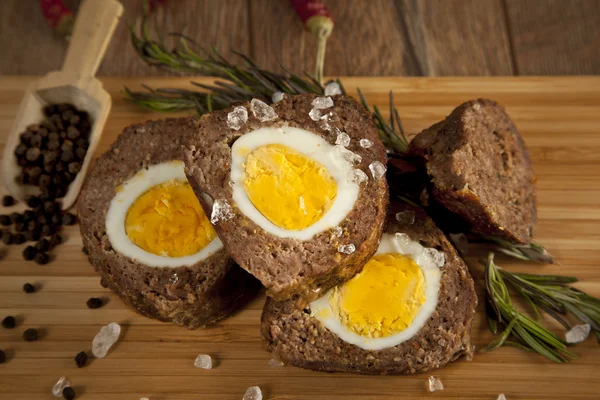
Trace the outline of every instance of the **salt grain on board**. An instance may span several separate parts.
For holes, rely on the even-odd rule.
[[[121,326],[114,322],[102,327],[98,333],[93,340],[92,349],[93,355],[97,358],[104,358],[107,354],[109,350],[116,342],[119,338],[121,330]]]
[[[194,362],[194,366],[197,368],[204,369],[212,369],[212,359],[210,355],[202,354],[197,356]]]
[[[428,379],[428,390],[431,392],[439,391],[444,390],[444,387],[441,381],[437,377],[431,376]]]
[[[343,93],[342,92],[340,86],[337,82],[331,82],[325,85],[324,94],[327,96],[339,95]]]
[[[249,387],[244,395],[243,400],[262,400],[263,398],[261,390],[258,386],[252,386],[254,387]]]
[[[572,328],[565,334],[565,338],[568,343],[579,343],[586,340],[591,330],[591,326],[588,324],[580,324],[582,325],[577,325]]]
[[[70,382],[65,376],[59,378],[59,379],[53,387],[52,390],[52,394],[56,397],[62,397],[62,393],[65,387],[70,386]]]

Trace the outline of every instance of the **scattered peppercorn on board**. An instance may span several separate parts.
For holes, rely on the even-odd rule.
[[[0,367],[0,398],[14,400],[53,399],[51,389],[61,375],[68,377],[78,399],[115,400],[147,398],[152,400],[241,399],[249,386],[260,386],[265,399],[307,400],[390,399],[496,399],[501,392],[509,399],[596,399],[600,392],[600,346],[593,337],[571,349],[579,356],[568,364],[554,364],[539,355],[505,347],[488,354],[476,354],[472,361],[461,360],[430,374],[407,376],[367,376],[322,373],[269,365],[270,356],[261,343],[259,328],[263,295],[236,315],[212,327],[191,331],[143,317],[128,309],[116,296],[100,286],[100,280],[83,254],[77,225],[64,228],[66,241],[51,252],[53,260],[45,266],[23,260],[22,251],[26,244],[0,248],[0,319],[12,314],[18,320],[15,329],[0,328],[0,347],[8,357]],[[595,296],[600,296],[600,77],[511,78],[342,78],[351,95],[360,86],[369,101],[386,111],[389,90],[393,90],[407,132],[415,133],[441,119],[463,101],[479,97],[489,97],[504,105],[520,130],[530,150],[537,179],[539,221],[535,238],[546,246],[561,264],[542,266],[497,257],[497,262],[511,271],[573,275],[581,280],[576,286]],[[113,97],[113,105],[98,152],[103,152],[126,125],[167,116],[144,111],[122,100],[123,85],[137,89],[142,82],[154,87],[190,87],[188,78],[103,78],[104,85]],[[0,77],[0,143],[4,144],[25,87],[34,77]],[[483,252],[469,256],[470,269],[477,282],[480,303],[473,329],[474,342],[479,349],[492,340],[484,318],[481,278],[483,269],[475,262]],[[91,358],[92,340],[102,326],[115,321],[123,326],[121,338],[104,359]],[[213,356],[213,370],[194,369],[194,360],[199,353]],[[446,389],[431,394],[426,389],[429,375],[438,377]],[[22,340],[24,330],[37,328],[40,340],[30,342]],[[75,357],[83,350],[91,356],[84,368],[77,368]],[[106,300],[101,308],[89,309],[85,303],[91,296]],[[37,285],[34,294],[23,291],[25,282]],[[19,206],[0,208],[0,214],[23,209]],[[548,321],[562,337],[565,331]]]

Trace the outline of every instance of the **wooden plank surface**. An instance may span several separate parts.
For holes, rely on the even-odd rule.
[[[544,75],[571,74],[600,74],[600,9],[598,0],[348,0],[325,0],[337,25],[328,45],[325,73],[330,75],[387,76]],[[314,38],[305,29],[286,0],[170,0],[158,13],[158,21],[165,26],[167,32],[184,32],[207,49],[213,46],[228,54],[235,50],[248,53],[267,69],[278,70],[280,62],[296,72],[312,71],[316,46]],[[0,62],[0,74],[42,74],[61,67],[67,42],[53,33],[42,16],[37,1],[3,0],[0,9],[0,48],[4,49]],[[171,73],[144,65],[129,44],[128,30],[139,14],[142,0],[121,0],[126,10],[98,74],[106,76],[163,76]],[[64,0],[75,10],[81,0]]]
[[[579,357],[567,365],[557,365],[536,355],[504,347],[492,353],[476,354],[472,362],[461,360],[433,373],[443,381],[446,390],[432,394],[426,391],[427,374],[403,377],[371,377],[355,375],[318,373],[289,367],[277,368],[268,365],[270,357],[261,344],[259,333],[259,319],[264,298],[258,298],[247,309],[211,328],[191,331],[145,318],[128,309],[117,297],[99,285],[99,280],[81,252],[81,239],[76,228],[68,228],[66,244],[60,246],[53,261],[45,266],[24,262],[20,256],[22,245],[4,248],[0,268],[0,317],[11,314],[19,317],[19,326],[13,330],[0,329],[0,347],[7,350],[10,361],[0,366],[0,397],[14,400],[51,399],[50,389],[59,376],[68,375],[81,399],[96,400],[138,399],[145,396],[153,400],[241,399],[247,387],[259,384],[267,399],[296,400],[495,399],[499,393],[505,393],[508,399],[539,399],[552,400],[597,398],[600,391],[600,345],[592,338],[574,348]],[[369,100],[385,109],[388,90],[393,89],[407,130],[413,134],[440,119],[462,101],[480,96],[490,97],[504,104],[520,129],[531,151],[537,178],[539,217],[537,239],[546,245],[561,263],[553,266],[532,265],[500,259],[500,264],[514,271],[576,275],[581,279],[578,287],[600,297],[600,133],[600,78],[483,78],[461,79],[342,78],[351,93],[359,85]],[[134,88],[142,82],[155,86],[188,86],[187,79],[161,78],[104,79],[105,86],[113,96],[114,104],[99,151],[104,151],[125,126],[159,116],[139,109],[123,100],[120,92],[124,84]],[[101,326],[113,321],[121,323],[124,329],[121,340],[105,359],[92,360],[84,369],[76,369],[73,358],[79,351],[91,349],[91,341]],[[29,77],[0,77],[0,142],[2,146]],[[473,342],[480,348],[490,341],[481,303],[473,329]],[[209,371],[194,369],[193,360],[200,352],[214,356],[217,366]],[[21,339],[22,332],[31,327],[42,329],[41,341],[28,343]],[[109,299],[105,307],[95,310],[86,309],[85,301],[93,295]],[[38,283],[43,288],[35,294],[26,294],[20,289],[25,282]],[[470,265],[481,295],[481,269],[471,258]]]

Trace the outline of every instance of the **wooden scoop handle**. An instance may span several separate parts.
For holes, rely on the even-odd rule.
[[[62,71],[75,79],[93,77],[97,70],[123,10],[123,6],[116,0],[86,0],[79,9],[67,55],[63,65]]]

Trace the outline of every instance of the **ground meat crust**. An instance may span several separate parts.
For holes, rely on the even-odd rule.
[[[362,157],[361,163],[357,166],[369,176],[368,182],[361,185],[359,196],[353,209],[339,225],[343,231],[342,237],[332,237],[332,229],[320,233],[306,241],[277,237],[265,231],[238,210],[232,200],[232,189],[229,184],[231,168],[231,146],[240,136],[262,127],[278,127],[286,125],[305,129],[322,137],[332,144],[336,141],[337,133],[323,129],[320,124],[309,117],[315,95],[306,94],[297,96],[284,96],[284,100],[272,105],[279,118],[269,122],[261,122],[255,118],[248,103],[242,105],[248,109],[248,122],[238,131],[227,127],[227,116],[233,107],[206,115],[201,119],[197,138],[193,138],[187,143],[185,155],[186,173],[205,211],[210,216],[214,200],[227,201],[232,207],[235,215],[232,219],[215,223],[215,227],[226,248],[237,263],[259,279],[268,289],[268,295],[280,300],[296,297],[298,301],[305,302],[313,300],[321,292],[349,279],[361,270],[366,261],[374,254],[379,243],[388,204],[388,190],[385,178],[373,179],[368,167],[374,160],[386,164],[386,153],[370,116],[362,106],[352,99],[344,96],[333,96],[334,106],[322,112],[334,112],[329,124],[347,133],[351,139],[348,149]],[[349,255],[338,252],[337,247],[354,243],[356,251]],[[359,145],[360,139],[368,139],[374,143],[368,150]]]
[[[88,250],[90,262],[101,275],[103,284],[121,297],[126,304],[146,316],[192,328],[201,327],[226,317],[254,296],[261,284],[235,264],[223,248],[195,265],[172,268],[161,268],[145,266],[113,250],[105,229],[105,218],[116,188],[139,171],[152,165],[182,158],[182,141],[187,136],[196,134],[198,123],[196,118],[182,118],[147,122],[126,128],[109,150],[98,159],[95,166],[88,176],[80,195],[77,206],[80,220],[80,227],[84,247]]]
[[[461,104],[445,119],[417,135],[410,144],[410,151],[422,161],[432,181],[432,195],[439,204],[466,220],[476,232],[505,239],[515,243],[529,243],[532,239],[537,218],[533,172],[529,155],[521,136],[514,124],[501,106],[491,100],[479,99]]]
[[[391,215],[399,211],[415,211],[415,224],[401,226],[392,216],[386,229],[388,233],[404,232],[414,240],[419,240],[423,246],[436,248],[446,253],[446,262],[443,268],[437,308],[423,328],[412,338],[394,347],[376,351],[369,351],[350,344],[328,330],[316,319],[310,316],[309,310],[298,310],[292,302],[277,302],[268,298],[263,310],[261,328],[263,340],[274,356],[289,365],[327,372],[351,372],[365,374],[411,374],[438,368],[464,355],[470,357],[474,350],[470,340],[471,326],[477,302],[473,281],[465,264],[442,233],[422,210],[408,205],[395,205]]]

